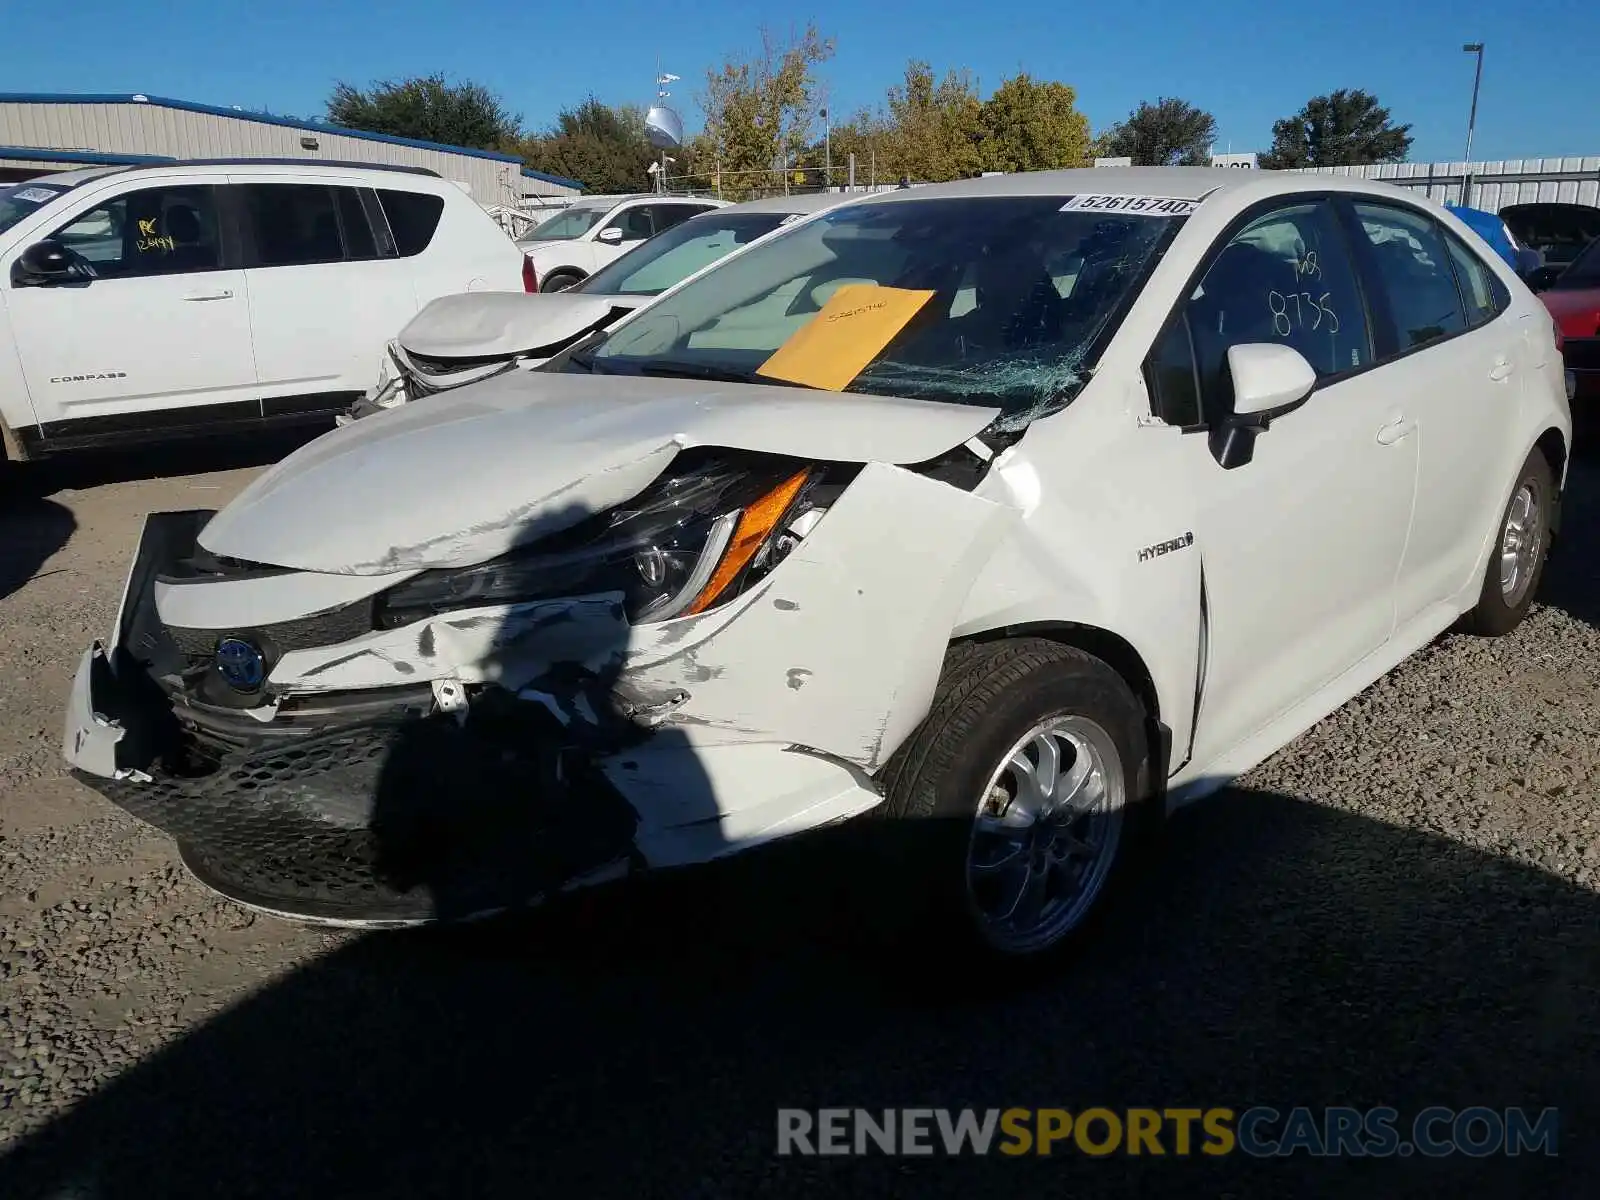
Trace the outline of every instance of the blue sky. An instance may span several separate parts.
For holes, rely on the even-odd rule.
[[[1207,5],[1166,0],[1069,6],[1044,0],[814,0],[812,9],[726,0],[674,5],[649,0],[435,3],[424,0],[273,0],[169,0],[154,6],[79,0],[65,9],[35,0],[6,4],[0,47],[0,91],[134,92],[302,115],[319,113],[336,79],[358,83],[437,71],[485,83],[535,128],[591,92],[611,102],[650,100],[656,64],[683,77],[672,97],[690,126],[700,123],[695,99],[708,66],[756,43],[762,21],[780,30],[810,18],[837,40],[837,55],[824,69],[836,114],[878,102],[911,56],[974,72],[985,94],[1018,69],[1073,84],[1096,131],[1124,115],[1141,100],[1176,95],[1211,110],[1218,118],[1219,151],[1265,148],[1273,120],[1297,110],[1308,97],[1342,86],[1373,90],[1400,121],[1413,123],[1414,161],[1459,158],[1463,152],[1474,65],[1460,44],[1481,40],[1487,47],[1473,158],[1600,154],[1600,108],[1594,88],[1593,0],[1545,0],[1528,13],[1503,0],[1349,0],[1329,5],[1222,0]]]

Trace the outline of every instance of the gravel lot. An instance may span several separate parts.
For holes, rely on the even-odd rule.
[[[457,934],[359,936],[310,931],[254,917],[213,898],[184,876],[166,842],[63,775],[58,719],[79,650],[107,626],[144,511],[221,505],[269,455],[211,448],[60,466],[0,512],[0,1197],[48,1197],[630,1195],[996,1194],[1043,1187],[1064,1195],[1588,1195],[1600,1160],[1600,834],[1600,463],[1578,465],[1562,543],[1531,621],[1501,642],[1445,637],[1216,799],[1180,814],[1142,886],[1120,906],[1070,974],[1021,992],[910,981],[838,935],[849,922],[810,903],[806,872],[741,867],[584,901],[529,921]],[[1017,1161],[775,1158],[776,1106],[1255,1105],[1560,1106],[1559,1158],[1327,1161],[1088,1159],[1074,1153]]]

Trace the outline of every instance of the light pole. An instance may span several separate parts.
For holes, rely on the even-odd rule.
[[[824,121],[825,131],[824,148],[825,156],[824,179],[824,191],[828,190],[831,186],[831,127],[828,108],[824,106],[821,110],[821,116]]]
[[[1462,207],[1471,207],[1471,153],[1477,103],[1481,78],[1484,47],[1483,43],[1470,43],[1462,45],[1463,52],[1476,54],[1476,65],[1466,145],[1466,156],[1464,162],[1463,190]]]

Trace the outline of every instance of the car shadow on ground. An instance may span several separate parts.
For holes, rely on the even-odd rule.
[[[1600,629],[1600,456],[1591,454],[1586,457],[1575,455],[1569,469],[1567,485],[1562,507],[1560,534],[1552,550],[1541,585],[1539,602],[1559,608],[1578,619]]]
[[[868,916],[833,884],[856,824],[696,871],[568,900],[534,918],[457,932],[363,935],[242,1002],[134,1068],[0,1159],[0,1192],[7,1200],[301,1197],[987,1195],[1411,1196],[1579,1195],[1599,1164],[1600,1074],[1591,1069],[1600,1048],[1600,896],[1539,870],[1289,797],[1233,789],[1176,816],[1150,862],[1069,965],[1025,987],[946,961],[938,946],[892,951],[852,932]],[[778,1107],[1251,1107],[1394,1106],[1403,1132],[1425,1106],[1560,1108],[1557,1156],[1280,1160],[1178,1153],[1168,1132],[1165,1157],[1090,1156],[1064,1143],[1048,1158],[777,1157]]]
[[[287,428],[174,440],[148,446],[71,452],[59,456],[11,466],[8,484],[13,495],[41,498],[62,490],[81,490],[106,485],[271,465],[335,426],[330,420]]]
[[[25,495],[0,496],[0,600],[18,590],[32,579],[48,559],[64,546],[77,527],[76,519],[68,509],[53,501]]]

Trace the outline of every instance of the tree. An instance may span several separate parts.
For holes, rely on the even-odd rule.
[[[1274,122],[1272,148],[1258,159],[1262,168],[1277,169],[1351,165],[1404,161],[1412,145],[1411,125],[1394,125],[1389,110],[1380,106],[1375,96],[1362,90],[1339,89],[1329,94],[1312,98],[1296,116]]]
[[[849,158],[854,153],[856,160],[856,181],[862,185],[876,179],[893,178],[892,133],[886,119],[881,113],[863,107],[851,117],[832,123],[828,148],[818,139],[808,147],[797,165],[808,170],[807,180],[822,181],[821,169],[831,160],[833,184],[847,184]]]
[[[1215,138],[1215,119],[1211,114],[1185,101],[1173,98],[1161,98],[1154,104],[1145,101],[1123,121],[1113,126],[1102,135],[1095,148],[1096,156],[1130,157],[1137,166],[1205,165],[1210,161],[1211,146]]]
[[[903,84],[890,89],[887,100],[889,114],[888,165],[879,156],[879,177],[884,179],[886,164],[891,172],[925,183],[969,177],[982,170],[983,107],[969,73],[950,71],[938,82],[928,62],[914,59],[906,67]]]
[[[334,124],[349,128],[479,149],[497,149],[520,138],[520,115],[509,113],[495,94],[475,83],[448,84],[442,74],[399,81],[379,81],[365,91],[341,81],[336,86],[328,102],[328,119]]]
[[[530,168],[579,180],[589,192],[608,193],[648,190],[652,182],[647,170],[655,154],[646,136],[643,111],[633,106],[607,106],[592,95],[579,106],[559,112],[554,126],[543,134],[523,139],[513,147]]]
[[[761,33],[761,50],[748,59],[731,58],[707,73],[707,89],[700,102],[706,118],[705,130],[689,154],[698,163],[713,162],[715,172],[722,176],[724,194],[738,199],[773,177],[764,173],[793,167],[807,147],[819,108],[815,69],[834,55],[834,41],[821,35],[813,24],[781,44],[764,28]]]
[[[1076,90],[1059,82],[1034,80],[1024,72],[1004,82],[981,106],[980,119],[982,138],[980,147],[984,169],[1009,172],[1056,169],[1089,165],[1091,139],[1088,119],[1075,108]]]

